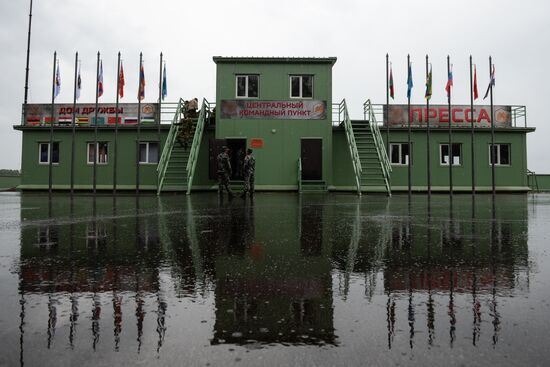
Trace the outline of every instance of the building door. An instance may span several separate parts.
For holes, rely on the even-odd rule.
[[[232,169],[232,175],[231,180],[235,180],[240,181],[244,180],[243,167],[244,162],[244,158],[246,154],[246,139],[236,138],[228,138],[226,144],[229,149],[230,160]]]
[[[322,180],[322,139],[316,138],[301,139],[301,152],[302,174],[302,180]]]
[[[210,139],[209,144],[209,178],[213,180],[217,180],[217,156],[221,151],[222,147],[227,145],[227,141],[224,139]]]

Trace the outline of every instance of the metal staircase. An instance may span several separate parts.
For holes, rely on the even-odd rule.
[[[375,112],[369,99],[364,103],[364,109],[366,120],[358,120],[352,121],[352,125],[354,133],[362,169],[361,180],[361,184],[362,188],[368,191],[378,191],[385,192],[391,197],[391,192],[390,175],[392,170],[380,132]]]
[[[347,108],[347,105],[345,99],[338,104],[333,105],[336,109],[335,111],[333,107],[333,114],[337,112],[337,124],[344,127],[352,161],[352,166],[353,166],[356,185],[358,195],[361,196],[361,186],[362,168],[359,155],[358,148],[356,144],[355,136],[352,125]]]
[[[206,123],[212,112],[212,105],[204,98],[199,114],[198,119],[193,119],[193,140],[190,147],[184,148],[178,141],[178,136],[181,131],[182,127],[181,123],[183,116],[184,101],[180,98],[171,123],[171,127],[164,145],[159,163],[157,167],[158,175],[157,195],[164,191],[186,191],[188,195],[191,190],[195,168],[197,161],[203,133]]]

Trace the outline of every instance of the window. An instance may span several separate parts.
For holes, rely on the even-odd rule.
[[[108,142],[97,142],[97,145],[94,146],[94,143],[88,143],[88,147],[87,164],[93,164],[96,156],[96,151],[98,151],[97,160],[97,164],[108,164]]]
[[[50,153],[49,148],[50,144],[48,143],[39,143],[39,163],[42,164],[49,164],[50,162]],[[52,148],[53,147],[51,154],[52,154],[52,163],[57,164],[59,163],[59,142],[53,142]]]
[[[408,165],[409,161],[409,148],[408,143],[391,143],[390,148],[391,164],[396,165]]]
[[[237,98],[257,98],[259,94],[259,75],[238,75],[236,78],[236,94]]]
[[[462,164],[462,150],[461,148],[462,144],[458,143],[452,143],[452,164],[453,166]],[[440,144],[440,165],[449,165],[449,144]]]
[[[146,164],[154,164],[158,163],[159,159],[159,142],[139,142],[139,163]]]
[[[493,154],[490,154],[489,161],[491,165],[494,161],[496,165],[510,165],[511,160],[510,153],[510,144],[493,144]],[[489,153],[491,153],[491,146],[489,143]]]
[[[313,75],[302,75],[300,76],[290,76],[290,98],[313,98]]]

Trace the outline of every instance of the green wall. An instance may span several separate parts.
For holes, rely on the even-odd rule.
[[[15,188],[20,184],[21,180],[21,176],[7,175],[0,175],[0,191],[13,189]]]
[[[495,132],[495,143],[507,143],[511,145],[511,164],[507,166],[495,166],[496,185],[499,190],[507,191],[525,191],[529,190],[527,179],[526,134],[530,129],[516,129]],[[333,189],[354,190],[353,169],[351,162],[344,130],[340,128],[334,130],[333,158],[335,167],[333,181],[334,185]],[[489,159],[489,148],[491,141],[491,135],[490,130],[481,131],[477,130],[475,134],[475,161],[476,189],[480,191],[488,191],[492,189],[491,178],[491,167]],[[413,129],[411,136],[412,148],[412,190],[427,191],[427,167],[426,134],[425,130]],[[453,167],[453,189],[459,191],[471,191],[471,139],[470,130],[457,130],[453,130],[453,143],[462,143],[462,165]],[[432,130],[430,135],[431,179],[432,191],[448,191],[449,183],[449,166],[439,165],[439,144],[448,143],[448,130]],[[392,165],[391,183],[392,191],[403,191],[408,189],[408,166]],[[390,129],[390,143],[404,143],[408,141],[406,129]],[[386,129],[381,129],[382,139],[386,142]]]
[[[495,184],[502,190],[526,190],[527,186],[526,174],[527,170],[526,151],[526,130],[519,131],[501,131],[495,132],[495,143],[508,143],[511,147],[511,164],[507,166],[495,166]],[[489,148],[491,141],[491,130],[479,131],[475,131],[475,166],[476,188],[480,190],[492,190],[492,171],[489,159]],[[453,166],[453,188],[457,190],[471,190],[471,134],[469,130],[455,130],[453,134],[453,143],[462,143],[462,161],[460,166]],[[439,145],[449,142],[448,130],[432,131],[430,135],[431,179],[432,190],[447,190],[449,185],[449,167],[440,165]],[[427,186],[426,132],[422,129],[412,131],[412,187],[417,190],[425,190]],[[392,174],[392,190],[407,190],[407,166],[394,166]],[[390,132],[390,143],[407,143],[407,129],[395,129]],[[386,139],[385,130],[382,134],[384,139]]]
[[[550,174],[535,174],[536,178],[531,177],[533,176],[528,176],[529,188],[530,186],[533,190],[546,191],[550,191]]]
[[[305,61],[256,61],[252,59],[247,62],[242,61],[228,62],[217,60],[217,84],[216,99],[219,106],[222,99],[235,99],[236,81],[236,74],[256,74],[260,76],[258,100],[276,100],[291,101],[289,94],[290,89],[289,75],[294,74],[314,75],[313,90],[313,99],[327,102],[327,118],[323,120],[243,119],[221,119],[218,113],[216,122],[216,138],[246,138],[248,148],[252,137],[264,139],[264,148],[255,149],[256,163],[256,187],[267,189],[297,189],[297,162],[301,154],[301,138],[321,138],[323,142],[323,180],[328,183],[332,180],[332,136],[331,132],[332,98],[332,61],[317,62],[309,63]]]
[[[22,166],[21,189],[48,189],[48,178],[49,164],[39,164],[39,142],[49,142],[50,133],[48,128],[35,128],[23,129]],[[117,145],[117,188],[122,190],[129,189],[135,189],[136,169],[136,152],[137,130],[133,128],[120,128],[118,132]],[[87,143],[95,140],[93,129],[79,128],[75,135],[75,150],[74,179],[75,189],[93,189],[93,164],[87,164]],[[59,142],[60,156],[59,164],[52,164],[52,180],[54,189],[70,189],[70,183],[72,134],[70,129],[59,128],[54,130],[54,136],[53,140]],[[104,128],[98,130],[98,141],[108,141],[108,164],[96,164],[97,174],[97,189],[112,190],[115,156],[114,149],[115,133],[113,128]],[[155,189],[157,180],[156,164],[140,164],[140,188],[145,190],[150,189]],[[159,141],[159,136],[156,127],[141,127],[140,141]],[[163,144],[167,134],[167,126],[163,126],[160,136],[160,140]]]

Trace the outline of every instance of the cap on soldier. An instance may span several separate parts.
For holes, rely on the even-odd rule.
[[[228,149],[227,146],[222,146],[222,150],[224,150]]]

